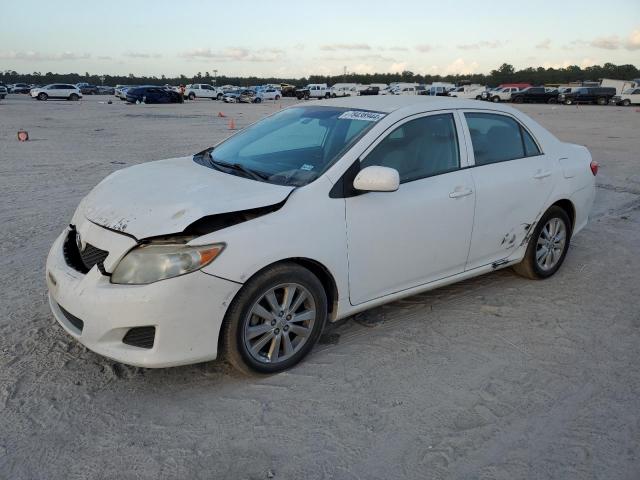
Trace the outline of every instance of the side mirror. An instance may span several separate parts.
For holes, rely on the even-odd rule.
[[[360,171],[354,180],[353,188],[360,191],[381,192],[392,192],[398,190],[400,182],[398,171],[392,168],[377,166],[369,166]]]

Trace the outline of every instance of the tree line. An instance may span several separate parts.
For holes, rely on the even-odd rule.
[[[563,68],[528,67],[517,71],[512,65],[505,63],[488,74],[422,75],[413,72],[361,74],[352,73],[330,76],[312,75],[308,77],[298,78],[219,76],[215,78],[208,72],[198,72],[193,78],[181,74],[177,77],[122,75],[105,75],[69,73],[37,72],[26,74],[10,70],[0,70],[0,83],[8,84],[15,83],[40,84],[85,82],[97,85],[162,85],[166,84],[175,85],[194,83],[204,83],[222,85],[227,84],[245,86],[275,83],[285,83],[301,86],[311,83],[326,83],[330,85],[341,82],[368,84],[374,83],[411,82],[429,84],[436,82],[446,82],[458,84],[474,83],[493,86],[505,83],[528,83],[536,85],[557,84],[585,81],[596,81],[603,78],[630,80],[640,78],[640,72],[636,66],[630,64],[620,65],[609,63],[582,68],[576,65]]]

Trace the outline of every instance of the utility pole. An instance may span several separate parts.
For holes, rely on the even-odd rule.
[[[214,86],[217,86],[217,71],[218,73],[217,69],[215,69],[213,70],[214,76],[214,81],[213,79]]]
[[[343,69],[343,83],[346,83],[347,70],[347,66],[344,66]]]

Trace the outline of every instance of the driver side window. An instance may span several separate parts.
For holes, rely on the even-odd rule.
[[[405,123],[395,129],[371,151],[361,163],[361,168],[372,166],[382,166],[396,169],[400,176],[400,184],[456,170],[460,165],[460,159],[455,122],[452,114],[439,114],[422,117]]]

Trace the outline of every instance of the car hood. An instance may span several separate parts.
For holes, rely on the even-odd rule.
[[[128,234],[140,239],[183,232],[189,225],[202,217],[274,205],[285,200],[294,187],[277,185],[253,180],[221,172],[195,163],[191,156],[174,159],[150,162],[117,171],[107,177],[84,198],[77,210],[92,222],[113,230]]]

